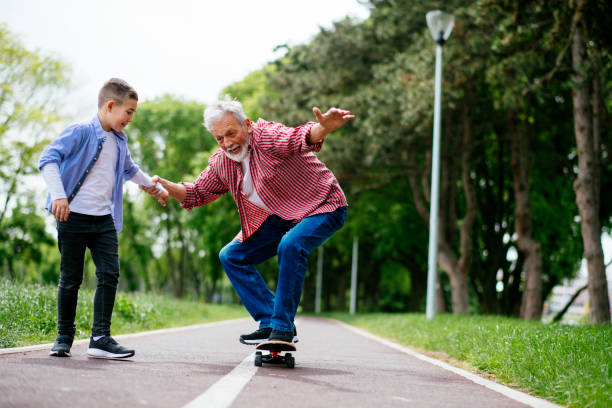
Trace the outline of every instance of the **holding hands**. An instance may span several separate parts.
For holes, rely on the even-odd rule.
[[[162,206],[166,206],[169,196],[169,192],[164,189],[153,179],[153,184],[148,187],[141,185],[139,187],[148,194],[152,197],[157,199],[157,200]]]
[[[156,175],[151,178],[153,184],[149,187],[140,186],[140,188],[146,192],[152,197],[156,198],[161,205],[165,206],[169,197],[171,197],[181,202],[185,199],[186,193],[185,187],[179,183],[173,183]],[[158,188],[159,186],[163,188]]]

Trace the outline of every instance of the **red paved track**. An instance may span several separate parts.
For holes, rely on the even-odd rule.
[[[254,351],[254,347],[240,344],[237,340],[239,334],[253,330],[256,325],[246,319],[216,326],[121,339],[120,343],[136,348],[136,356],[129,361],[90,360],[85,355],[87,344],[74,345],[71,358],[48,357],[48,350],[0,355],[0,407],[139,407],[180,407],[193,400],[230,372]],[[458,375],[356,334],[338,323],[322,319],[301,318],[298,323],[299,341],[295,369],[265,365],[259,369],[234,399],[233,407],[384,407],[523,407],[526,406]]]

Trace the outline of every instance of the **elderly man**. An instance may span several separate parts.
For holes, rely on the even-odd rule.
[[[177,199],[186,210],[210,203],[230,191],[237,205],[241,223],[241,232],[220,251],[220,260],[236,292],[254,320],[259,322],[259,330],[240,336],[240,342],[247,344],[257,344],[269,340],[297,342],[297,334],[293,322],[301,297],[307,266],[308,255],[342,227],[346,219],[347,201],[334,174],[312,153],[319,151],[326,136],[356,116],[346,110],[331,108],[324,114],[316,107],[312,109],[318,122],[310,122],[294,128],[261,119],[254,123],[247,118],[239,102],[227,98],[208,106],[204,113],[204,125],[212,134],[221,148],[209,158],[209,163],[193,183],[172,183],[157,176],[153,177],[154,186],[158,180],[173,198]],[[274,295],[254,266],[276,255],[280,271]],[[156,192],[149,190],[149,194],[156,196]]]

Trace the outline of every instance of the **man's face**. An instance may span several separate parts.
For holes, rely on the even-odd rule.
[[[248,154],[248,135],[251,130],[251,124],[249,119],[246,119],[244,124],[239,123],[231,113],[226,113],[223,117],[211,126],[211,130],[214,137],[220,147],[229,158],[235,161],[240,162],[244,160]]]
[[[108,123],[112,129],[120,133],[133,119],[134,114],[137,108],[137,100],[131,98],[127,98],[122,105],[118,105],[112,100],[106,103]]]

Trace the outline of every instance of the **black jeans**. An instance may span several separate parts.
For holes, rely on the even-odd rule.
[[[92,216],[71,212],[67,221],[57,223],[58,237],[58,245],[61,255],[60,279],[58,289],[58,334],[74,336],[76,328],[75,321],[78,293],[83,277],[84,259],[86,248],[89,248],[94,263],[96,267],[97,286],[94,298],[92,336],[110,335],[111,318],[119,276],[119,263],[117,235],[113,220],[111,215],[99,216]]]

